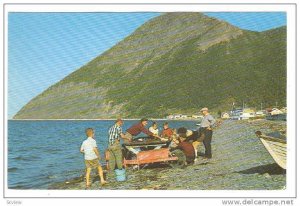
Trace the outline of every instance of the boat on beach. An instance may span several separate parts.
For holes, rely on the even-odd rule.
[[[264,134],[260,131],[256,131],[255,133],[262,143],[274,160],[281,168],[286,169],[286,140],[281,139],[270,136]]]
[[[169,165],[174,168],[180,168],[184,167],[186,159],[185,154],[181,150],[177,149],[172,151],[167,147],[167,143],[162,141],[153,139],[150,137],[140,137],[135,139],[131,142],[125,143],[122,145],[123,149],[123,157],[124,155],[123,163],[124,167],[136,165],[138,169],[143,168],[148,165],[156,163],[161,164],[165,164]],[[108,162],[110,158],[110,153],[107,149],[105,153],[106,163],[107,169],[109,169],[109,165]]]

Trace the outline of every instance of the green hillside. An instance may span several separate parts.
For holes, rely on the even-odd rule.
[[[229,109],[233,101],[237,103],[246,102],[248,106],[259,106],[261,102],[266,106],[270,106],[277,102],[282,106],[286,105],[286,28],[282,27],[264,32],[253,32],[242,30],[222,21],[197,13],[168,13],[155,18],[141,26],[135,32],[101,55],[60,81],[32,100],[16,114],[15,119],[54,118],[108,118],[123,117],[136,118],[144,116],[151,117],[163,117],[171,113],[191,113],[198,112],[199,108],[206,106],[216,111],[220,109]]]

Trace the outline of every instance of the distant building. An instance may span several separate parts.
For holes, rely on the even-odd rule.
[[[188,117],[188,115],[181,115],[182,120],[183,119],[187,119]]]
[[[272,115],[283,114],[283,112],[277,108],[273,108],[271,112],[269,113]]]
[[[230,111],[230,118],[234,120],[240,120],[254,118],[256,115],[256,113],[254,109],[249,108],[245,108],[243,109],[237,109]]]
[[[262,110],[258,111],[257,110],[256,115],[257,117],[261,117],[266,115],[266,112]]]
[[[269,114],[272,112],[272,108],[266,108],[266,113]]]
[[[254,110],[250,108],[244,108],[240,116],[240,118],[241,120],[246,119],[254,118],[256,115],[256,114],[255,110]]]
[[[287,117],[286,109],[282,111],[283,110],[279,110],[278,108],[272,108],[272,110],[266,115],[266,119],[269,120],[277,120],[286,121]]]
[[[202,119],[204,117],[201,115],[192,115],[191,117],[194,119]]]
[[[171,114],[169,115],[165,118],[170,119],[201,119],[204,117],[200,115],[193,115],[177,114]]]
[[[181,118],[181,114],[177,115],[173,115],[174,117],[174,119],[180,119]]]
[[[237,108],[235,109],[230,111],[230,119],[235,120],[239,120],[240,118],[240,116],[243,110],[241,108]]]
[[[170,119],[174,119],[174,115],[169,115],[165,118]]]
[[[224,119],[229,119],[230,117],[230,116],[227,112],[223,112],[221,115],[221,118]]]
[[[287,107],[284,107],[280,109],[283,113],[287,113]]]

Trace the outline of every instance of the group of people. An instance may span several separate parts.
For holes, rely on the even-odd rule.
[[[109,166],[110,170],[119,169],[123,168],[122,158],[121,138],[125,144],[133,141],[134,137],[142,133],[153,138],[161,140],[162,142],[166,142],[171,151],[177,149],[182,150],[186,157],[186,163],[189,164],[194,162],[197,158],[197,148],[202,141],[205,148],[204,160],[212,158],[211,145],[212,136],[215,120],[209,113],[207,108],[202,108],[201,110],[203,117],[199,131],[195,133],[183,127],[177,129],[179,130],[169,128],[169,125],[166,121],[163,125],[163,129],[160,134],[157,123],[154,121],[149,129],[145,128],[148,123],[148,119],[144,118],[139,121],[138,123],[131,126],[123,133],[122,127],[124,123],[122,119],[117,119],[114,125],[109,128],[108,133]],[[86,169],[86,187],[90,188],[90,173],[92,168],[97,168],[99,175],[101,184],[107,183],[103,177],[103,171],[101,166],[99,163],[100,157],[94,137],[94,130],[91,128],[87,128],[86,133],[87,139],[82,144],[80,151],[84,154]]]

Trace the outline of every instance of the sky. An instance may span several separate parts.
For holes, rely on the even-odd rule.
[[[27,103],[33,98],[51,86],[104,52],[129,35],[140,26],[152,18],[161,15],[160,13],[147,13],[142,13],[8,13],[8,20],[8,118],[10,119]],[[255,31],[263,31],[286,25],[286,14],[282,12],[266,12],[262,13],[252,12],[230,12],[226,13],[218,12],[204,14],[226,21],[240,28]]]

